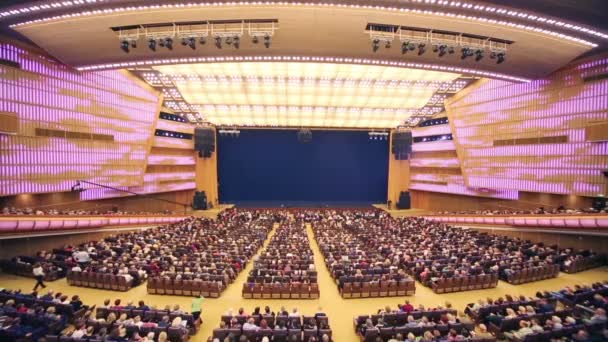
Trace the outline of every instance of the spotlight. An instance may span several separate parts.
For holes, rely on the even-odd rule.
[[[204,37],[200,37],[199,40],[199,44],[202,45],[206,44],[206,38]]]
[[[172,50],[173,48],[173,39],[171,38],[165,38],[165,42],[164,44],[167,49]]]
[[[154,39],[149,39],[148,42],[148,46],[152,51],[156,51],[156,40]]]
[[[424,43],[420,43],[418,46],[418,54],[419,56],[425,53],[426,49],[426,44]]]
[[[415,44],[413,43],[408,43],[408,47],[409,51],[414,51],[416,48]]]
[[[473,55],[475,53],[469,48],[462,48],[461,53],[462,51],[461,59],[464,60],[469,57]]]
[[[136,48],[137,46],[137,41],[135,40],[133,40],[129,43],[131,44],[131,48]]]
[[[439,57],[443,57],[448,51],[447,51],[448,49],[446,45],[440,45],[438,48],[439,53],[438,54]],[[452,50],[453,52],[453,49]]]
[[[454,54],[455,52],[455,48],[453,47],[449,47],[448,49],[448,53],[450,54]]]
[[[163,39],[159,39],[159,40],[158,44],[162,47],[165,47],[165,40]]]
[[[498,53],[497,56],[497,62],[495,63],[500,64],[501,64],[505,61],[506,55],[505,57],[505,53]]]
[[[408,44],[407,42],[403,42],[401,48],[401,53],[404,54],[408,51]]]
[[[266,48],[269,48],[271,43],[271,39],[270,35],[266,34],[264,38],[264,44]]]
[[[197,49],[196,48],[196,39],[194,37],[190,37],[189,39],[188,37],[187,45],[193,50]]]
[[[373,39],[372,44],[372,48],[373,52],[377,52],[379,48],[380,40],[378,39]]]
[[[479,49],[475,51],[475,56],[476,54],[475,61],[478,62],[482,59],[483,59],[484,55],[483,50]]]
[[[432,49],[433,52],[436,53],[437,53],[439,49],[439,45],[435,44],[433,44]]]
[[[385,46],[386,49],[391,48],[391,41],[388,41],[387,39]]]
[[[121,42],[120,48],[126,53],[129,53],[129,41],[125,40],[124,40],[122,41]]]
[[[232,45],[233,41],[233,38],[231,37],[226,37],[225,42],[228,45]]]
[[[235,36],[233,40],[233,44],[236,49],[239,49],[240,45],[240,38],[237,36]]]
[[[252,38],[252,42],[253,44],[257,44],[259,43],[259,39],[258,36],[253,36]]]
[[[213,39],[215,40],[215,44],[218,49],[221,49],[222,47],[222,38],[218,36],[217,36]]]

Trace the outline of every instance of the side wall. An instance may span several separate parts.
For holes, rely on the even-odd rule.
[[[412,168],[411,186],[413,207],[431,210],[462,210],[528,208],[541,206],[552,207],[563,205],[570,207],[591,207],[592,197],[608,194],[608,178],[602,174],[608,167],[608,136],[604,128],[608,119],[608,79],[594,76],[602,74],[608,65],[608,58],[601,57],[571,65],[542,80],[525,83],[514,83],[492,80],[481,80],[446,101],[446,111],[450,127],[449,132],[438,126],[413,129],[415,136],[451,133],[453,141],[424,142],[415,144],[411,162]],[[446,154],[451,149],[456,151],[453,155]]]

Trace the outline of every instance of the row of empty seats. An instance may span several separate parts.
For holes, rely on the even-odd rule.
[[[410,279],[398,281],[386,281],[380,282],[376,281],[360,282],[346,282],[340,291],[343,298],[357,298],[380,297],[405,296],[410,296],[415,294],[415,282]]]
[[[497,287],[498,279],[498,274],[494,273],[495,274],[489,274],[473,276],[467,276],[455,278],[441,278],[434,282],[431,289],[436,293],[446,293],[464,291],[483,289],[493,288]]]
[[[532,282],[545,279],[554,278],[558,276],[560,269],[560,265],[543,265],[545,266],[534,267],[530,267],[519,270],[514,271],[510,274],[504,280],[511,284],[515,285],[525,283]]]
[[[265,284],[255,283],[253,284],[243,284],[242,293],[243,298],[250,299],[250,298],[259,299],[261,298],[266,299],[317,299],[320,295],[318,284],[314,283],[310,284],[304,283],[283,283]]]
[[[166,278],[153,277],[148,280],[147,285],[147,292],[151,294],[190,296],[195,296],[197,297],[201,295],[205,297],[218,298],[225,287],[220,282],[214,281],[190,280],[174,280]]]
[[[123,275],[115,275],[108,273],[78,272],[73,272],[69,271],[66,277],[69,285],[87,287],[118,291],[127,291],[132,288],[134,282],[128,281]]]

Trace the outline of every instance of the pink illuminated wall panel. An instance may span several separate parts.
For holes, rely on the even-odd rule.
[[[77,73],[53,60],[8,44],[0,44],[0,59],[19,63],[20,68],[0,64],[0,112],[15,113],[19,120],[19,129],[15,135],[0,135],[0,196],[13,195],[23,193],[41,193],[69,191],[77,179],[81,179],[112,186],[123,187],[142,185],[146,158],[155,120],[158,114],[158,95],[123,72],[112,71]]]
[[[471,90],[447,100],[446,108],[453,130],[453,134],[467,186],[560,194],[591,196],[607,193],[607,179],[601,172],[608,169],[608,142],[588,142],[585,133],[586,126],[608,121],[608,79],[586,80],[582,77],[604,72],[608,67],[608,59],[599,59],[570,67],[556,73],[547,79],[518,84],[493,80],[479,81]]]

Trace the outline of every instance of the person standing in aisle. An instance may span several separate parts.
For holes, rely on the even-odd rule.
[[[34,266],[32,271],[35,278],[37,282],[36,283],[33,290],[37,291],[38,286],[42,286],[42,288],[46,288],[46,286],[43,282],[45,274],[41,264],[37,263]]]

